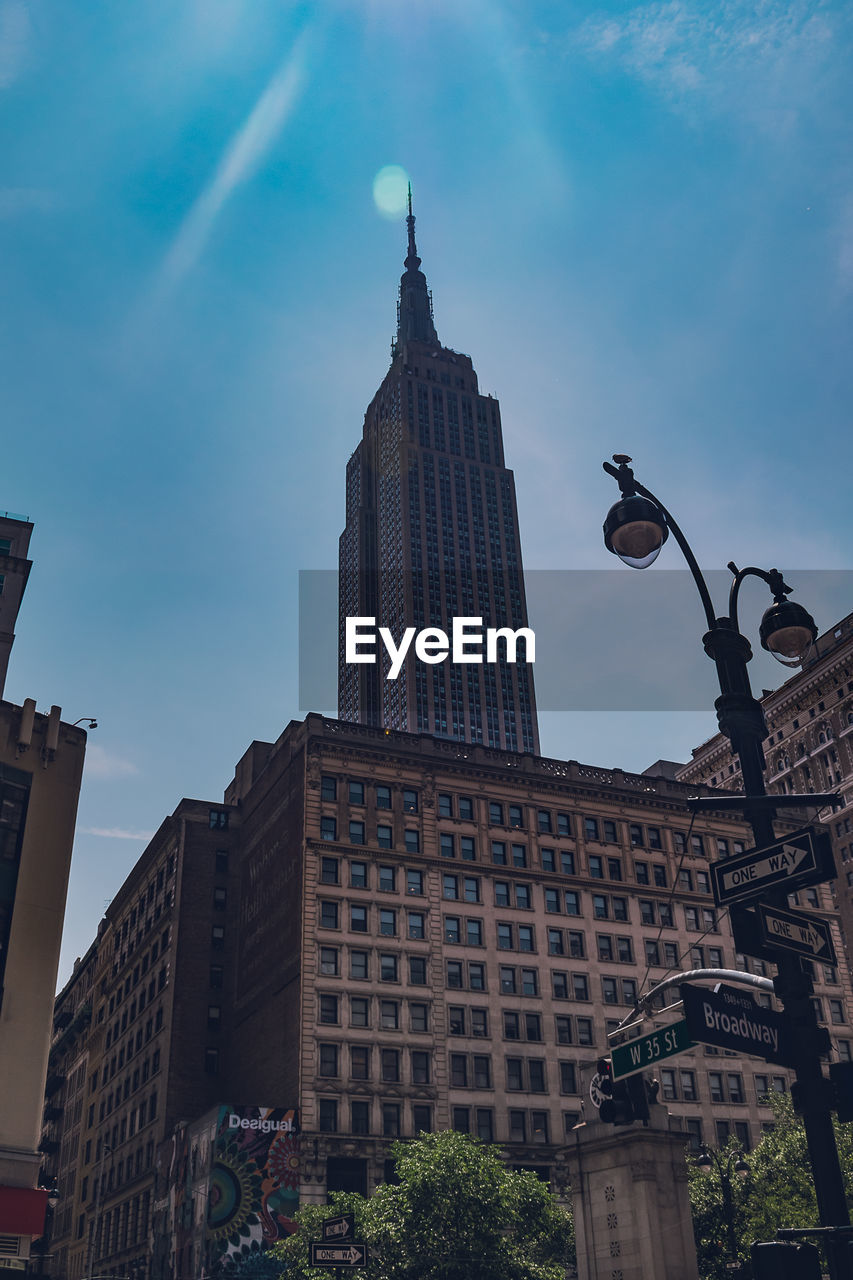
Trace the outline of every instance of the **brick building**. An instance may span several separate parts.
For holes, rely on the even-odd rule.
[[[61,1194],[50,1239],[51,1273],[72,1280],[88,1274],[132,1274],[140,1262],[148,1269],[158,1156],[178,1121],[201,1114],[218,1102],[221,1043],[228,1038],[237,929],[236,881],[231,849],[240,814],[222,805],[185,799],[164,822],[110,904],[95,941],[56,1000],[42,1146],[49,1171],[57,1176]],[[155,1251],[155,1259],[162,1268],[169,1263]]]
[[[59,1124],[60,1184],[73,1182],[74,1208],[61,1219],[67,1233],[53,1241],[57,1275],[85,1275],[88,1239],[97,1273],[131,1274],[131,1264],[150,1255],[150,1274],[163,1280],[181,1273],[168,1248],[169,1222],[150,1237],[152,1214],[168,1202],[170,1135],[178,1123],[192,1123],[221,1101],[298,1107],[302,1130],[301,1197],[315,1200],[336,1187],[371,1191],[386,1175],[390,1143],[423,1130],[456,1127],[501,1144],[514,1162],[561,1181],[565,1135],[581,1118],[592,1120],[589,1083],[611,1030],[647,988],[674,969],[745,966],[709,893],[708,861],[738,851],[750,837],[735,813],[690,821],[684,801],[696,788],[674,781],[309,717],[289,725],[275,744],[254,742],[238,765],[222,806],[185,800],[161,828],[109,908],[96,944],[57,1003],[57,1021],[67,1025],[70,990],[78,1008],[91,971],[92,1022],[79,1028],[64,1117],[82,1112],[75,1160]],[[766,1095],[789,1084],[786,1071],[705,1048],[681,1056],[661,1068],[662,1096],[694,1141],[722,1142],[732,1132],[751,1147],[771,1118]],[[839,1057],[852,1056],[851,995],[848,976],[822,967],[815,987]],[[78,1107],[80,1065],[87,1074],[82,1108]],[[67,1032],[58,1026],[57,1060]]]

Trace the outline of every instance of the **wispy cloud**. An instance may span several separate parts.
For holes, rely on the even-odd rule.
[[[307,34],[304,30],[280,64],[243,124],[228,144],[213,177],[192,206],[166,256],[155,283],[152,302],[156,303],[171,291],[202,255],[216,220],[235,190],[250,178],[283,128],[297,101],[305,80],[307,45]]]
[[[131,840],[144,843],[149,841],[154,833],[149,831],[137,832],[129,831],[122,828],[110,828],[86,827],[79,829],[79,834],[89,835],[111,839]]]
[[[30,29],[30,20],[26,3],[22,0],[0,0],[0,88],[6,88],[12,85],[19,77],[24,66],[29,45]]]
[[[736,114],[775,129],[784,128],[809,101],[810,91],[831,56],[837,56],[836,20],[827,5],[807,0],[762,0],[748,7],[736,0],[701,5],[690,0],[664,0],[658,3],[640,5],[619,16],[590,16],[577,31],[571,43],[598,59],[612,62],[659,92],[675,106],[689,111],[694,104]]]
[[[126,777],[138,774],[138,767],[131,761],[109,752],[103,747],[98,744],[89,744],[86,751],[85,768],[87,779],[101,779],[106,780]]]

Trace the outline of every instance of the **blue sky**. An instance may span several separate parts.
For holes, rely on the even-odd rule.
[[[0,81],[5,121],[0,188],[0,411],[3,429],[0,505],[34,519],[33,567],[5,697],[61,703],[67,719],[96,715],[80,808],[61,980],[93,935],[102,911],[151,833],[183,795],[217,798],[250,739],[274,737],[296,715],[296,572],[334,566],[343,513],[345,463],[359,437],[364,410],[386,369],[405,228],[376,209],[372,183],[384,165],[403,165],[414,181],[419,243],[443,342],[472,354],[483,387],[501,398],[507,456],[515,472],[528,568],[604,568],[601,521],[615,494],[600,461],[617,450],[632,454],[639,474],[678,514],[704,565],[721,568],[730,559],[796,570],[851,568],[849,499],[853,242],[850,7],[838,2],[579,4],[541,0],[328,0],[311,6],[260,0],[149,0],[143,5],[47,0],[0,0]],[[542,744],[547,753],[636,769],[660,756],[681,756],[714,728],[710,715],[547,715]]]

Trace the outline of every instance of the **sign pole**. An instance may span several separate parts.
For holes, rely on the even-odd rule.
[[[778,973],[773,985],[793,1028],[797,1054],[794,1102],[803,1119],[822,1226],[848,1226],[850,1220],[828,1099],[829,1082],[824,1078],[820,1058],[813,1047],[819,1041],[817,1017],[812,1003],[813,981],[803,972],[798,956],[780,953],[776,962]],[[753,830],[757,848],[776,843],[773,821],[776,810],[767,804],[764,777],[765,760],[762,744],[768,733],[761,703],[752,694],[747,666],[752,654],[749,642],[728,619],[715,619],[712,629],[703,637],[704,648],[717,667],[721,696],[715,702],[720,730],[730,739],[733,750],[740,759],[745,797],[755,798],[755,805],[745,804],[745,814]],[[830,1243],[826,1244],[831,1280],[850,1280],[853,1274],[849,1253],[843,1256]],[[771,906],[787,909],[787,895],[784,888],[768,891],[766,901]]]

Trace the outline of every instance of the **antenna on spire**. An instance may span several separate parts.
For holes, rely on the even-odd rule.
[[[415,237],[415,219],[412,204],[412,191],[411,182],[408,182],[408,213],[407,218],[408,240],[408,250],[405,265],[407,269],[417,271],[421,265],[421,261],[417,253]]]

